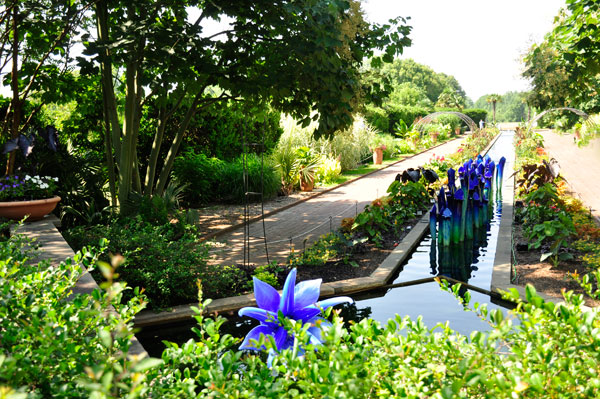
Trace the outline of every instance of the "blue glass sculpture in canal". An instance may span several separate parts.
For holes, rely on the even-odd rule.
[[[254,277],[254,293],[258,307],[245,307],[239,310],[239,316],[247,316],[255,319],[261,323],[252,329],[246,336],[239,349],[263,350],[265,347],[257,347],[256,343],[262,335],[273,338],[278,351],[290,348],[294,345],[294,338],[293,333],[287,330],[284,326],[281,318],[286,318],[310,325],[307,331],[311,344],[316,345],[321,344],[321,328],[328,328],[331,324],[320,316],[322,310],[343,303],[350,303],[354,301],[349,297],[339,297],[331,298],[318,302],[320,291],[321,279],[309,280],[296,284],[297,269],[293,269],[288,275],[284,284],[282,295],[270,285]],[[269,364],[274,352],[269,351]]]
[[[501,185],[504,165],[506,160],[503,156],[496,165],[489,156],[484,157],[480,156],[475,160],[467,160],[458,170],[460,188],[456,184],[456,171],[452,168],[448,170],[448,185],[446,190],[443,186],[437,196],[437,206],[433,208],[430,214],[430,227],[432,239],[438,241],[440,245],[445,247],[458,244],[465,241],[474,239],[474,230],[483,228],[488,224],[492,214],[489,198],[493,195],[493,191],[496,190],[496,199],[498,199],[498,192]]]

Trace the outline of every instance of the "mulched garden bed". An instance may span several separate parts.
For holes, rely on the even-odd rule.
[[[353,248],[352,256],[347,259],[340,257],[331,260],[322,266],[302,266],[298,268],[298,281],[320,278],[327,282],[370,276],[384,261],[417,223],[420,217],[407,221],[398,232],[388,232],[382,235],[382,243],[379,248],[374,244],[369,242],[358,244]]]
[[[516,277],[514,283],[520,285],[532,284],[537,291],[556,298],[563,298],[562,294],[562,290],[573,291],[578,294],[584,294],[588,306],[596,306],[600,305],[600,301],[592,299],[586,295],[584,291],[579,284],[569,276],[573,273],[583,275],[589,272],[581,260],[582,254],[572,248],[568,250],[574,255],[574,260],[561,261],[556,268],[549,262],[540,262],[541,250],[527,250],[527,239],[523,236],[522,225],[516,224],[513,231],[513,240],[514,246]]]

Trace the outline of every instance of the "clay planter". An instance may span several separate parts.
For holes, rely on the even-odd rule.
[[[574,133],[574,138],[575,140],[579,140],[581,139],[581,135],[579,130],[575,130]]]
[[[383,158],[383,149],[380,147],[378,147],[373,149],[373,161],[375,165],[379,165],[382,164]]]
[[[461,133],[461,129],[460,127],[456,127],[455,130],[455,135],[460,135]]]
[[[22,220],[26,215],[30,215],[25,221],[30,222],[40,220],[46,215],[53,211],[58,203],[61,199],[58,195],[51,198],[27,201],[18,201],[0,202],[0,217],[2,217],[13,220]]]
[[[302,177],[300,180],[300,185],[301,191],[308,192],[312,191],[314,187],[314,178],[307,181],[305,181]]]
[[[434,142],[438,142],[437,141],[439,135],[439,132],[432,132],[431,131],[430,136]]]

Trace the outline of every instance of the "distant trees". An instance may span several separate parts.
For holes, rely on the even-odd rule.
[[[494,114],[494,104],[495,106],[495,118],[496,122],[515,122],[526,121],[528,118],[528,97],[529,93],[523,92],[516,92],[508,92],[502,95],[494,94],[488,94],[481,97],[475,102],[475,107],[487,110]],[[495,103],[491,100],[495,99]]]
[[[377,73],[381,76],[389,79],[394,91],[400,88],[403,83],[410,83],[415,87],[420,88],[431,102],[433,104],[437,103],[439,97],[445,89],[452,90],[459,97],[466,100],[466,94],[458,82],[453,76],[436,72],[428,66],[418,63],[411,59],[396,59],[391,63],[386,65]]]

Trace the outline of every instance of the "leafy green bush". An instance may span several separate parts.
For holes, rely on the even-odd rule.
[[[261,193],[261,183],[265,200],[276,196],[281,186],[281,177],[277,170],[267,157],[263,164],[259,156],[255,154],[248,154],[246,159],[248,178],[248,192]],[[236,203],[244,203],[245,197],[243,179],[244,166],[242,156],[233,161],[225,163],[220,175],[217,190],[217,197],[214,198]],[[249,197],[250,201],[260,201],[260,196],[254,195]]]
[[[370,105],[366,105],[364,112],[364,118],[373,128],[382,133],[389,132],[391,128],[389,119],[386,112],[383,108],[377,107]]]
[[[125,306],[120,303],[125,286],[117,284],[108,286],[102,291],[97,290],[91,295],[77,295],[71,298],[72,287],[82,274],[82,265],[87,268],[94,267],[98,254],[87,249],[57,265],[50,265],[49,261],[32,263],[30,253],[25,249],[28,243],[22,236],[16,235],[0,244],[0,332],[0,398],[82,398],[91,395],[87,387],[81,383],[83,378],[99,371],[98,367],[110,367],[125,360],[133,333],[131,327],[134,314],[144,307],[138,295]],[[127,365],[132,368],[141,363],[136,359]],[[122,383],[132,382],[129,378],[123,378]],[[140,383],[145,376],[139,375]]]
[[[185,191],[185,197],[188,202],[195,203],[205,203],[210,201],[215,198],[221,181],[219,179],[225,166],[225,162],[216,158],[209,158],[203,154],[194,152],[191,148],[175,159],[173,173],[178,181],[189,185]]]
[[[227,296],[231,293],[232,283],[226,279],[247,280],[229,276],[235,270],[227,270],[207,264],[208,255],[206,246],[197,242],[197,236],[179,224],[167,224],[159,226],[144,222],[140,217],[115,221],[109,226],[76,227],[63,233],[72,248],[77,250],[85,246],[95,245],[103,238],[107,238],[109,242],[103,257],[107,262],[110,254],[119,254],[125,257],[125,262],[117,269],[121,279],[127,282],[130,286],[143,288],[149,299],[150,307],[157,308],[192,302],[195,300],[197,291],[196,282],[199,278],[205,282],[205,291],[213,298]],[[94,277],[100,278],[99,274]]]
[[[244,202],[243,165],[241,156],[232,162],[227,162],[214,158],[209,158],[202,154],[196,154],[193,150],[189,150],[176,159],[174,166],[174,174],[178,181],[186,185],[185,194],[186,200],[194,204],[220,200],[240,203]],[[259,156],[255,154],[248,154],[247,160],[248,186],[250,192],[261,192],[261,168],[263,173],[265,198],[270,198],[276,195],[281,185],[281,179],[276,169],[269,160],[265,158],[264,169]],[[253,201],[259,200],[258,195],[249,198]]]
[[[484,109],[470,108],[472,109],[466,109],[462,110],[462,113],[468,116],[474,121],[477,126],[479,126],[479,121],[481,120],[486,121],[487,115],[488,112]]]
[[[246,143],[253,143],[262,144],[264,135],[265,152],[270,153],[276,145],[278,140],[282,133],[282,129],[280,125],[280,113],[268,108],[248,110],[246,106],[234,101],[226,103],[218,103],[202,109],[196,114],[190,123],[183,146],[216,158],[228,161],[236,159],[243,151],[243,143],[242,134],[245,129]],[[251,146],[248,151],[261,153],[260,146]]]
[[[402,140],[397,141],[397,145],[399,153],[401,154],[405,154],[414,153],[415,149],[414,144],[407,140],[402,139]]]
[[[328,157],[324,157],[321,162],[315,173],[315,181],[321,183],[326,184],[330,184],[334,183],[336,179],[341,173],[341,165],[339,161],[335,159]]]

